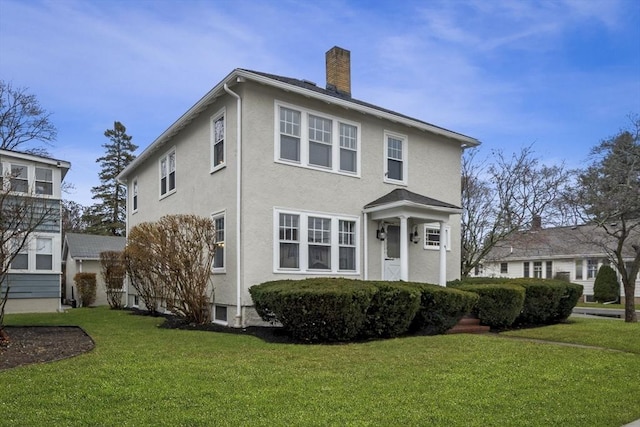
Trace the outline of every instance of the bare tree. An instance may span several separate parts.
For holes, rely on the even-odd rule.
[[[101,268],[101,274],[103,278],[108,303],[112,309],[121,309],[123,306],[122,291],[126,274],[126,271],[123,258],[123,253],[120,251],[105,251],[100,254]]]
[[[543,217],[549,223],[556,223],[562,220],[558,207],[565,187],[569,184],[571,175],[564,164],[548,166],[543,164],[540,159],[535,157],[532,147],[527,147],[509,157],[501,151],[493,152],[494,162],[489,164],[487,160],[478,160],[478,150],[470,150],[464,153],[462,164],[462,242],[461,275],[466,278],[482,261],[491,250],[505,240],[516,231],[528,229]]]
[[[28,152],[28,153],[49,156],[46,147],[50,147],[57,137],[57,129],[50,120],[51,114],[41,107],[35,95],[28,93],[26,88],[14,88],[11,83],[0,80],[0,148],[10,150]]]
[[[4,330],[4,314],[11,287],[9,270],[22,263],[24,258],[28,256],[26,252],[31,242],[35,237],[34,232],[59,230],[60,205],[58,201],[43,198],[32,191],[27,193],[14,191],[16,184],[15,177],[10,170],[4,174],[0,174],[0,232],[1,236],[0,245],[0,341],[9,339]]]
[[[614,264],[622,279],[625,297],[625,322],[638,322],[635,310],[635,284],[640,268],[640,117],[631,117],[632,123],[631,129],[621,131],[616,135],[603,141],[592,149],[593,162],[579,174],[578,186],[572,194],[571,200],[586,223],[596,225],[602,232],[593,236],[604,235],[600,238],[592,238],[591,242],[600,246],[609,256],[610,261]]]

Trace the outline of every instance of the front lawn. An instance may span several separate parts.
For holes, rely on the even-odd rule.
[[[480,426],[579,426],[592,425],[617,427],[639,418],[640,351],[620,343],[638,339],[638,329],[617,329],[623,322],[583,319],[563,325],[535,329],[541,336],[548,329],[553,340],[559,340],[555,328],[565,328],[572,342],[588,342],[590,328],[599,335],[624,335],[598,344],[633,352],[616,352],[507,339],[496,335],[449,335],[413,337],[340,345],[268,344],[255,337],[209,332],[160,329],[162,319],[132,315],[128,312],[99,309],[74,309],[65,314],[31,315],[7,315],[8,324],[70,324],[82,326],[94,339],[97,347],[90,353],[60,362],[28,366],[0,372],[3,397],[0,401],[0,425],[98,425],[105,426],[144,425],[199,426],[218,425],[391,426],[399,425]],[[613,329],[605,334],[602,321]]]

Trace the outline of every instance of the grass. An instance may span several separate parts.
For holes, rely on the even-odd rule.
[[[159,329],[160,319],[101,309],[74,309],[66,314],[7,315],[8,324],[78,324],[96,340],[96,347],[91,353],[58,362],[28,366],[0,372],[3,395],[0,405],[0,425],[114,426],[139,425],[203,426],[209,425],[391,426],[401,425],[470,426],[502,425],[507,426],[620,426],[640,417],[640,375],[638,346],[623,343],[639,336],[637,328],[623,329],[624,322],[582,319],[563,325],[534,329],[539,337],[592,344],[591,339],[628,353],[506,339],[501,336],[448,335],[404,338],[343,345],[295,345],[266,343],[254,337],[208,332]]]
[[[625,309],[625,308],[624,304],[614,304],[592,303],[580,302],[576,305],[579,307],[595,308],[614,309]]]

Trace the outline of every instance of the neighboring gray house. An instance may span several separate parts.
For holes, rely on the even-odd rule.
[[[214,218],[218,229],[219,246],[213,270],[215,291],[214,321],[236,327],[259,323],[248,290],[253,285],[272,280],[325,276],[338,276],[361,279],[406,280],[442,284],[460,276],[460,178],[461,154],[465,147],[479,145],[476,139],[352,98],[350,76],[350,52],[334,46],[326,55],[327,86],[323,89],[312,82],[236,68],[166,130],[120,174],[119,179],[128,186],[127,227],[170,214],[187,213]],[[130,288],[129,305],[136,305],[138,299]]]
[[[477,277],[506,277],[515,278],[526,277],[549,278],[563,278],[584,286],[583,299],[587,301],[593,301],[593,287],[598,269],[605,264],[613,266],[603,244],[605,241],[612,250],[615,243],[605,237],[603,230],[593,225],[582,225],[580,226],[545,228],[535,227],[531,230],[515,234],[490,251],[481,266],[472,274]],[[625,260],[629,262],[633,260],[635,254],[630,241],[640,242],[640,234],[635,233],[624,248]],[[635,291],[636,301],[640,302],[640,284],[637,279]],[[625,296],[621,284],[620,295]]]
[[[87,234],[67,233],[65,236],[63,248],[64,278],[65,285],[63,291],[64,300],[67,304],[72,305],[72,300],[79,301],[78,295],[74,280],[75,275],[80,272],[89,273],[96,273],[97,282],[96,291],[96,300],[95,305],[106,305],[108,304],[104,282],[101,272],[100,253],[107,251],[114,251],[123,252],[126,242],[126,237],[94,235]]]
[[[0,183],[2,187],[4,215],[14,215],[10,209],[11,199],[18,200],[24,211],[33,207],[34,217],[44,219],[34,232],[28,235],[26,243],[12,261],[5,280],[0,287],[3,293],[9,284],[8,300],[5,309],[6,313],[35,312],[53,312],[61,309],[61,184],[70,167],[70,163],[46,157],[7,150],[0,150]],[[3,218],[3,231],[6,224],[14,230],[19,229],[11,225],[11,218]]]

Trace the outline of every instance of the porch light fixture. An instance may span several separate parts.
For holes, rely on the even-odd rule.
[[[418,227],[416,226],[415,225],[409,235],[409,240],[415,244],[416,244],[420,241],[420,237],[418,231]]]
[[[384,225],[384,223],[381,223],[379,227],[376,231],[376,238],[379,240],[384,241],[386,237],[386,233]]]

